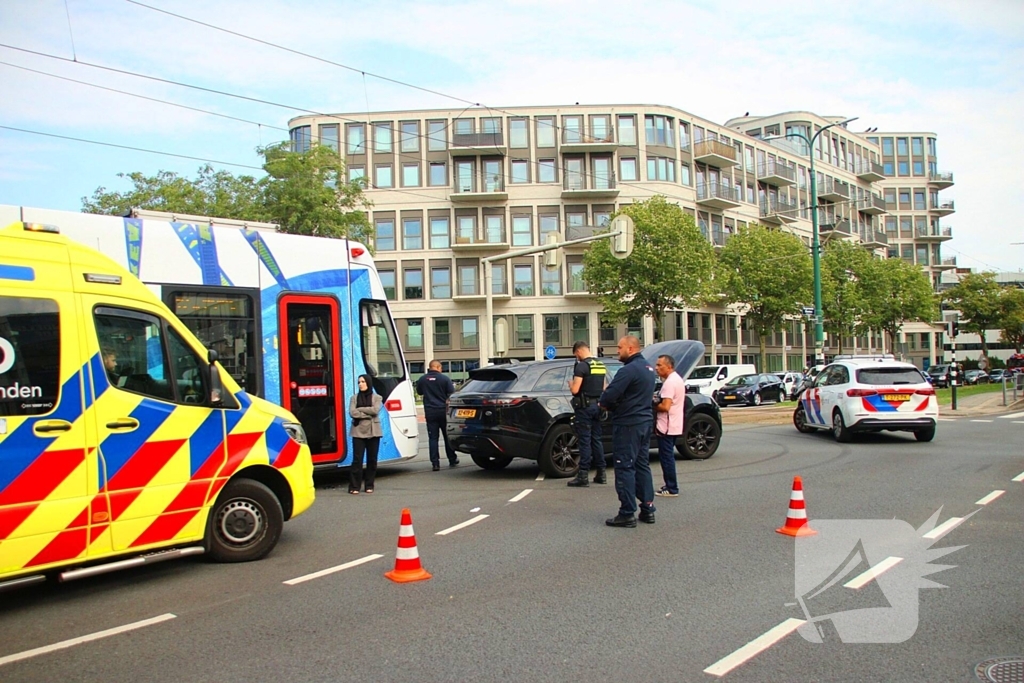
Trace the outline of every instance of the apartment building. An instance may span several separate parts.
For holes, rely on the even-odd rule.
[[[799,131],[809,136],[843,118],[796,111],[769,117],[742,117],[719,124],[669,106],[616,104],[491,109],[398,111],[297,117],[289,123],[293,148],[301,150],[316,142],[333,147],[345,159],[349,179],[366,178],[375,234],[376,259],[414,375],[432,358],[442,359],[455,376],[481,363],[479,338],[485,307],[481,259],[545,243],[550,234],[573,240],[601,230],[621,206],[662,194],[692,215],[704,234],[717,248],[748,223],[759,223],[792,232],[811,245],[809,148],[787,134]],[[646,343],[654,341],[652,320],[634,320],[615,326],[601,317],[601,307],[587,292],[581,275],[584,247],[567,248],[557,269],[545,268],[543,256],[516,257],[493,264],[494,319],[505,318],[511,359],[536,359],[551,345],[559,356],[569,356],[573,342],[583,340],[612,354],[619,335],[633,331]],[[836,125],[819,135],[814,153],[822,239],[852,239],[882,258],[890,248],[883,185],[887,180],[880,141]],[[708,362],[757,362],[758,339],[735,309],[711,308],[668,312],[662,328],[665,338],[700,339],[706,344]],[[802,321],[795,320],[768,339],[768,370],[804,367],[814,347]],[[881,335],[846,340],[845,349],[880,350]]]

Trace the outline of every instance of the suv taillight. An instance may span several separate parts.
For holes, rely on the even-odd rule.
[[[527,397],[517,397],[519,398],[503,399],[483,399],[482,403],[483,405],[492,406],[507,407],[519,405],[534,400],[534,399]]]
[[[875,390],[871,389],[849,388],[846,393],[848,397],[865,397],[877,395],[879,393]]]

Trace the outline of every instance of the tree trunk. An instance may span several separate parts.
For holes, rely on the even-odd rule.
[[[758,330],[759,338],[759,348],[761,368],[758,370],[762,373],[767,372],[766,351],[766,344],[765,337],[766,331],[762,330]],[[742,356],[738,360],[742,363]]]

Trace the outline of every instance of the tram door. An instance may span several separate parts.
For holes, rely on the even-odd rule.
[[[295,415],[304,428],[314,464],[342,461],[346,455],[343,427],[345,423],[344,388],[339,341],[340,330],[338,302],[333,297],[287,294],[279,300],[279,331],[281,335],[282,405]]]

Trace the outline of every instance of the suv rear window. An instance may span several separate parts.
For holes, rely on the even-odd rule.
[[[460,392],[465,393],[500,393],[508,391],[514,386],[519,378],[518,374],[507,369],[497,368],[482,368],[470,372],[470,379],[461,387]]]
[[[862,369],[857,371],[857,380],[859,384],[874,385],[889,385],[920,384],[927,381],[917,369],[911,368],[889,367],[891,368],[878,368]]]

